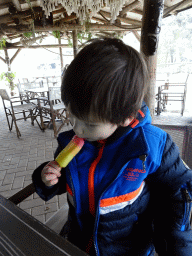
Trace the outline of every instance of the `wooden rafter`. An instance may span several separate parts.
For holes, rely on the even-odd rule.
[[[37,37],[35,37],[35,40],[41,39],[47,37],[47,33],[46,35],[42,35]],[[30,39],[23,40],[23,43],[32,42],[34,41],[34,38],[30,38]],[[12,43],[12,46],[16,46],[21,44],[21,41],[19,41],[15,43]]]
[[[72,15],[71,15],[62,19],[58,20],[57,21],[57,22],[64,23],[74,20],[78,19],[77,18],[75,14],[74,14]]]
[[[135,0],[134,2],[124,7],[120,13],[120,16],[124,16],[122,15],[125,14],[130,11],[131,11],[141,4],[141,0]]]
[[[121,25],[121,27],[118,27],[114,25],[110,25],[100,24],[91,23],[90,25],[89,23],[89,30],[92,31],[111,31],[122,31],[134,29],[138,29],[138,26],[130,25]],[[40,26],[36,26],[35,28],[35,32],[39,32],[56,31],[54,30],[63,31],[83,30],[84,30],[84,26],[76,24],[64,24],[61,26],[57,26],[47,25],[46,27]],[[12,34],[20,32],[21,33],[31,32],[31,27],[27,25],[8,26],[5,24],[4,24],[0,26],[0,30],[3,31],[2,36],[6,33],[8,33]]]
[[[5,64],[6,62],[6,60],[0,56],[0,58]]]
[[[12,63],[21,50],[21,49],[22,48],[18,49],[11,59],[10,62],[11,65]]]
[[[108,21],[100,18],[94,17],[92,17],[92,21],[93,20],[100,22],[104,24],[109,23]]]
[[[65,48],[70,46],[67,44],[56,44],[54,45],[31,45],[26,47],[24,46],[10,46],[6,48],[3,49],[9,49],[7,50],[12,49],[30,49],[45,48],[58,48],[60,47]]]
[[[169,7],[164,10],[164,11],[163,17],[165,18],[166,17],[171,13],[177,12],[178,9],[183,9],[187,7],[191,4],[191,0],[186,0],[184,1],[183,1],[174,5],[174,6]]]
[[[30,8],[29,10],[17,12],[17,13],[13,15],[9,14],[4,15],[0,16],[0,23],[5,23],[11,21],[13,21],[15,17],[16,18],[21,18],[19,19],[25,18],[30,15],[32,14],[32,10]],[[33,8],[34,12],[40,12],[42,11],[41,7],[35,7]]]
[[[13,5],[14,5],[17,10],[17,11],[21,11],[22,10],[21,5],[19,1],[20,0],[12,0]]]
[[[135,30],[130,31],[135,35],[136,39],[140,42],[141,41],[141,37],[137,31]]]
[[[129,18],[125,18],[121,17],[118,16],[118,19],[122,22],[128,24],[137,25],[135,26],[140,26],[141,28],[141,23],[142,25],[141,21],[135,20]],[[107,18],[111,18],[111,14],[108,12],[104,11],[100,11],[101,15],[102,14]]]

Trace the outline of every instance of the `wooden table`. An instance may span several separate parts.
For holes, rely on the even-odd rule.
[[[40,222],[7,199],[0,195],[0,255],[6,256],[10,255],[17,256],[55,256],[53,255],[62,256],[87,256],[87,254],[83,252],[73,245]]]
[[[27,89],[26,88],[25,92],[29,100],[30,99],[42,97],[47,97],[48,100],[49,98],[49,92],[48,87],[45,87],[43,88]]]

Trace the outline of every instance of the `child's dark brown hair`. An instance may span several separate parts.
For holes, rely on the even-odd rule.
[[[141,54],[131,47],[124,44],[121,40],[112,38],[102,38],[89,41],[85,47],[80,51],[68,67],[62,80],[61,93],[65,106],[70,106],[70,111],[79,119],[87,120],[90,114],[96,116],[99,120],[116,124],[123,122],[128,118],[135,117],[142,104],[147,81],[147,69],[144,59]]]

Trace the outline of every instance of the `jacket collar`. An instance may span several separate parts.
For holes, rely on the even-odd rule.
[[[140,110],[139,110],[137,115],[136,118],[132,121],[130,125],[126,127],[121,127],[121,126],[109,137],[105,140],[104,139],[105,143],[106,146],[113,143],[122,137],[123,137],[129,134],[132,130],[137,128],[143,126],[146,122],[151,123],[151,119],[149,110],[144,101]],[[89,142],[95,146],[100,147],[101,145],[101,141],[97,141],[93,142]],[[133,125],[136,124],[135,126]]]

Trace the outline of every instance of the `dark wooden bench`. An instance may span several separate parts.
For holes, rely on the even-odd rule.
[[[68,211],[68,204],[66,203],[52,216],[46,221],[45,225],[47,226],[58,234],[59,234],[63,226],[67,221]],[[35,188],[32,182],[31,184],[27,186],[23,189],[9,198],[8,199],[13,203],[17,205],[34,193],[35,193]]]

